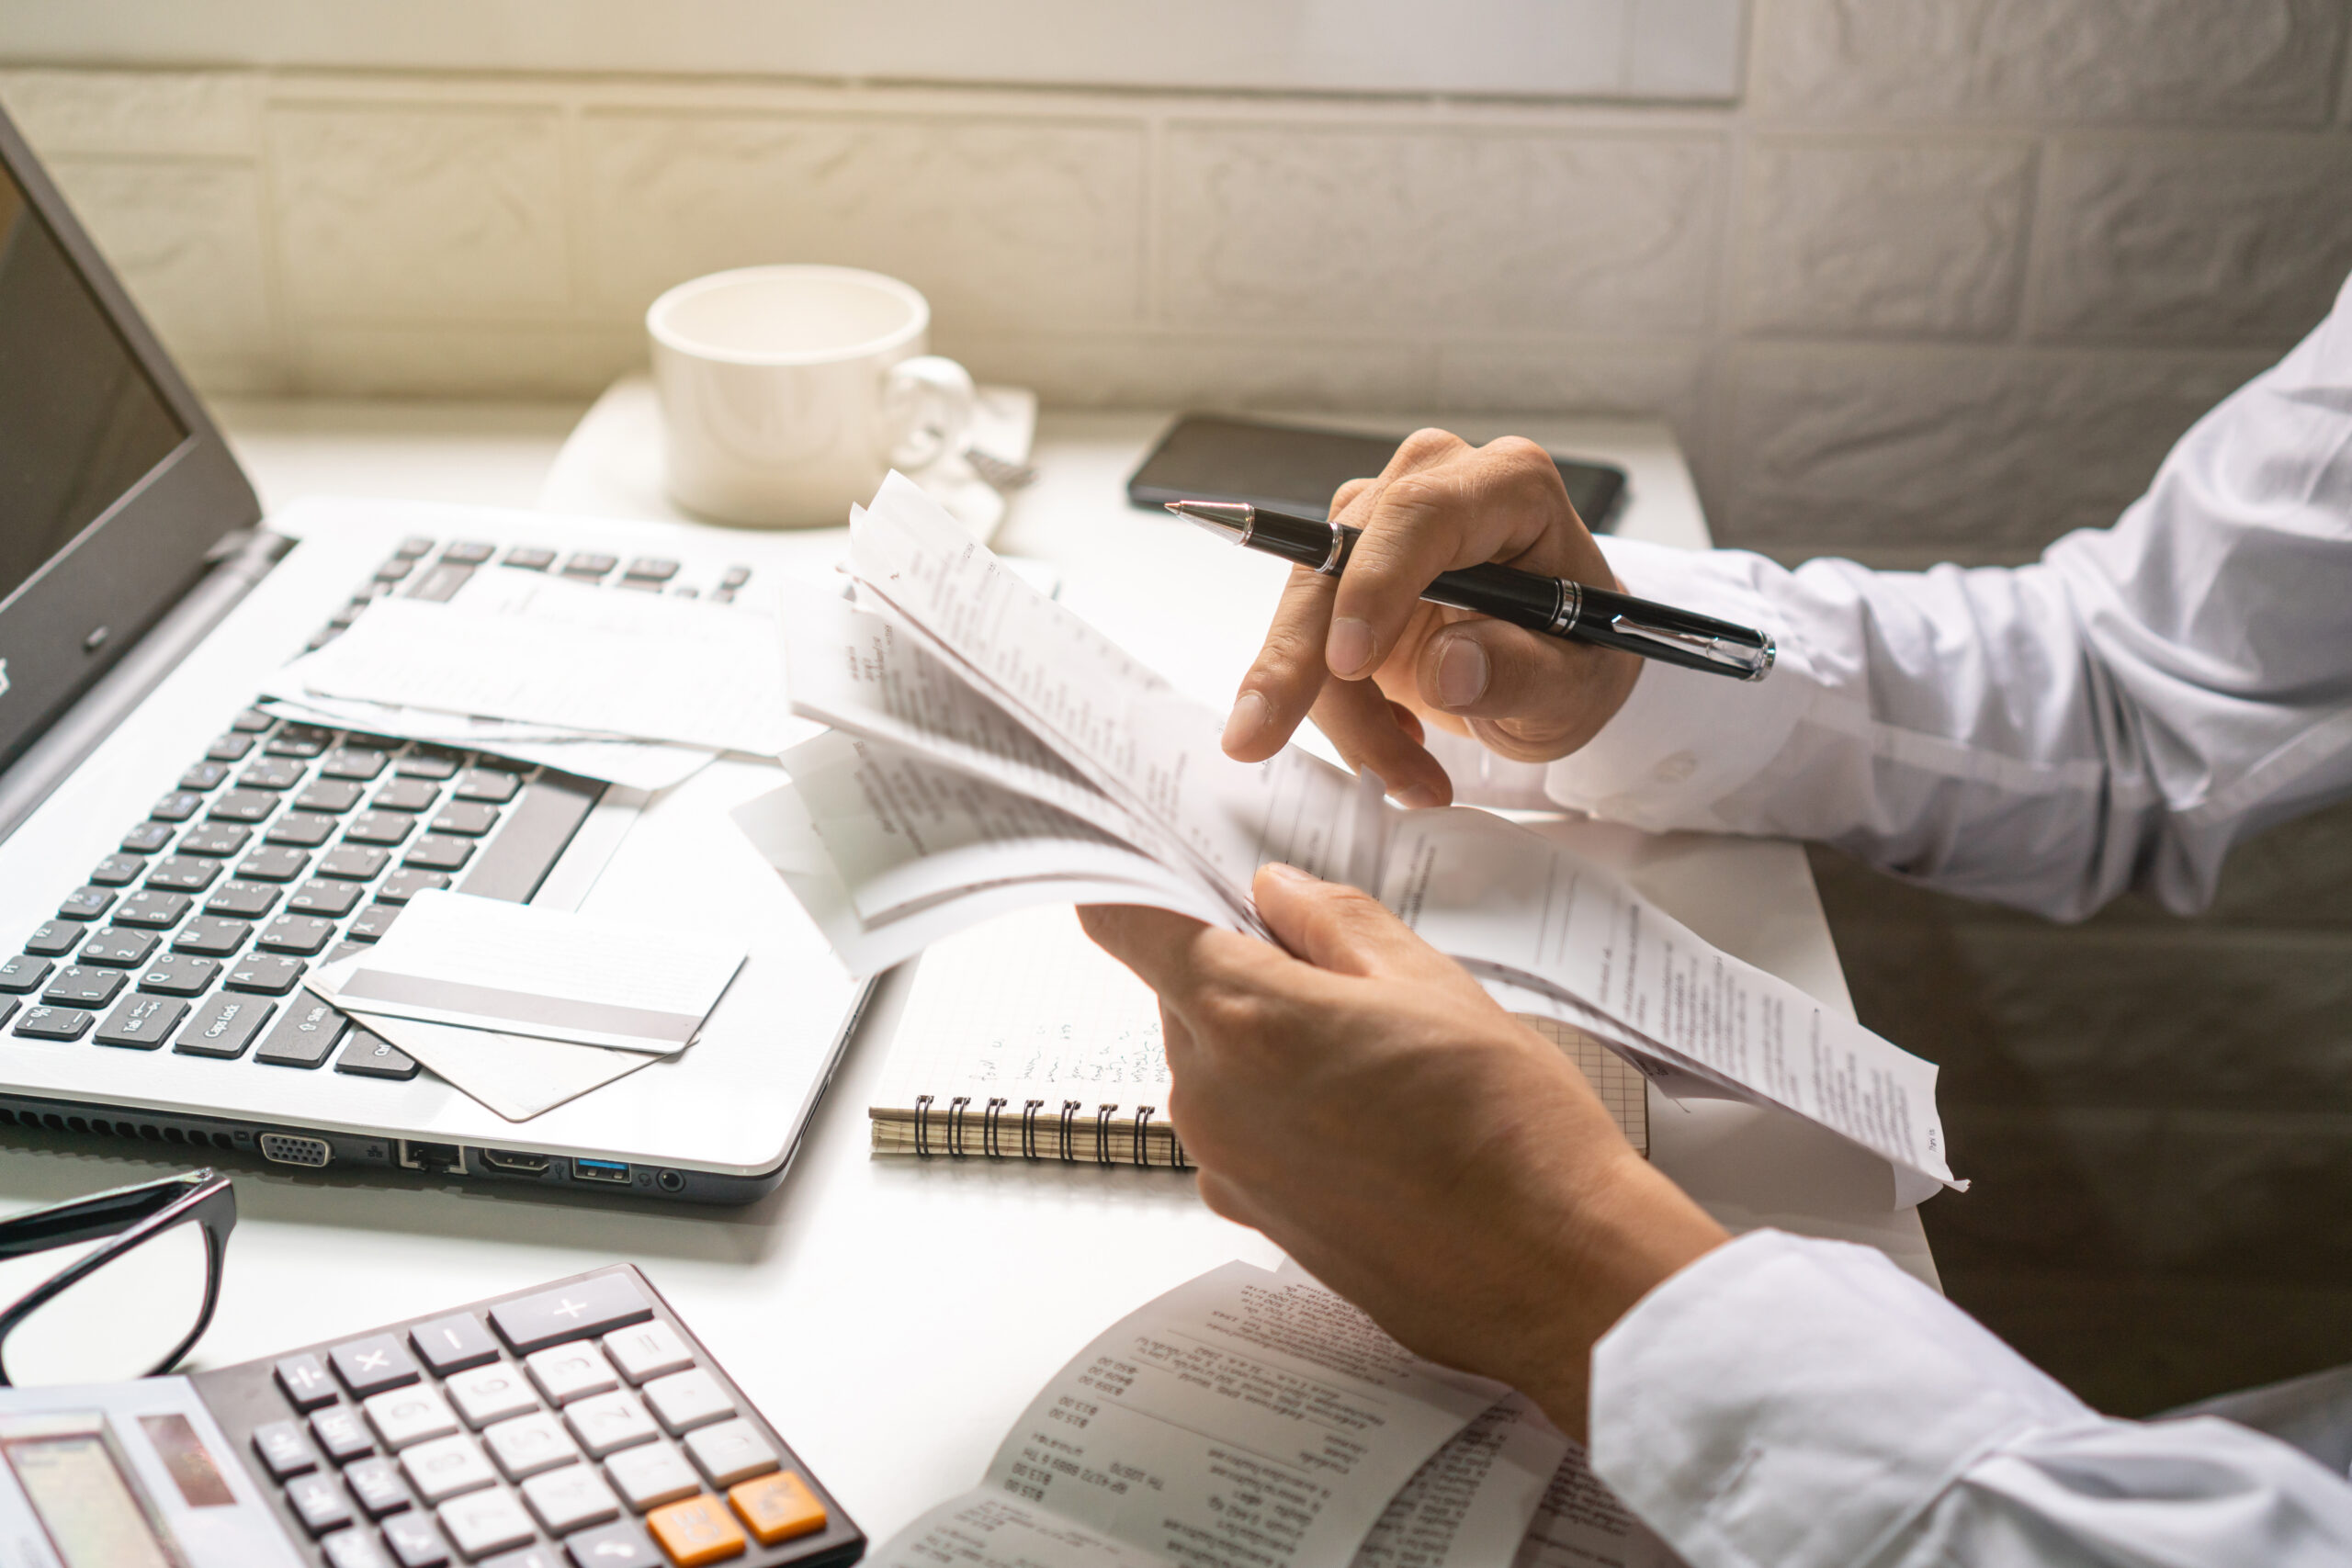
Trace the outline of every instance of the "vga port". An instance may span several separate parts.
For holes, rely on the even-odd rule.
[[[312,1168],[324,1167],[331,1161],[332,1150],[327,1141],[314,1137],[277,1134],[262,1134],[259,1139],[259,1148],[265,1157],[274,1162]]]

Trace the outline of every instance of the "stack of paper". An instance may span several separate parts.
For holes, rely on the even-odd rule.
[[[1905,1202],[1951,1182],[1934,1098],[1935,1070],[1777,978],[1711,946],[1600,865],[1521,828],[1474,808],[1404,812],[1386,802],[1378,780],[1347,774],[1294,748],[1254,766],[1230,761],[1217,747],[1220,716],[1183,698],[1100,633],[1024,586],[912,485],[895,474],[852,524],[857,607],[814,593],[790,599],[781,621],[794,711],[835,728],[782,757],[792,784],[738,810],[737,818],[856,973],[908,958],[940,937],[1007,909],[1047,902],[1139,902],[1265,935],[1249,890],[1257,867],[1272,859],[1371,891],[1435,946],[1464,963],[1508,1008],[1569,1022],[1618,1050],[1669,1094],[1722,1096],[1777,1106],[1821,1123],[1893,1161]]]

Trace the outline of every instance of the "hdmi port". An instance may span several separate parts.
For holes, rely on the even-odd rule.
[[[479,1151],[482,1163],[491,1169],[512,1174],[537,1175],[546,1173],[551,1167],[552,1161],[549,1156],[516,1151],[484,1148]]]

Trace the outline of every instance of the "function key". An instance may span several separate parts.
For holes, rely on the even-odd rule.
[[[345,1481],[362,1511],[371,1519],[378,1519],[411,1507],[411,1498],[395,1463],[391,1459],[379,1456],[356,1462],[345,1472]]]
[[[253,1437],[254,1447],[273,1479],[283,1482],[318,1470],[319,1459],[299,1426],[291,1420],[280,1420],[257,1427]]]
[[[247,733],[233,731],[218,738],[209,746],[205,754],[207,759],[223,762],[233,762],[241,760],[251,750],[254,738]]]
[[[137,826],[126,834],[119,847],[127,852],[142,854],[153,853],[169,842],[173,832],[172,828],[163,821],[150,821]]]
[[[430,554],[437,542],[429,536],[414,536],[403,539],[394,552],[395,558],[413,560]]]
[[[26,953],[42,956],[57,956],[70,951],[85,933],[85,928],[75,922],[58,919],[45,921],[35,930],[23,944]]]
[[[349,1024],[346,1017],[323,1001],[307,1000],[292,1005],[255,1053],[254,1061],[274,1066],[316,1069],[333,1050]]]
[[[87,880],[94,885],[108,886],[122,886],[136,879],[145,868],[145,862],[137,856],[118,853],[104,858],[89,874]]]
[[[501,1361],[455,1374],[447,1379],[446,1391],[468,1423],[478,1429],[539,1407],[539,1402],[520,1367]]]
[[[602,1348],[616,1368],[632,1385],[694,1366],[695,1358],[674,1329],[665,1323],[655,1321],[615,1332],[605,1338]]]
[[[750,581],[752,569],[738,564],[728,569],[722,577],[719,587],[729,590],[739,590]]]
[[[174,927],[187,913],[194,902],[187,895],[175,892],[143,890],[128,896],[113,917],[119,924],[160,930]],[[232,881],[214,893],[207,905],[217,904],[228,890],[242,886]]]
[[[209,989],[221,968],[220,961],[175,953],[165,955],[142,970],[137,978],[140,990],[164,996],[195,997]]]
[[[144,885],[150,888],[183,892],[202,892],[217,879],[222,868],[218,860],[198,856],[175,854],[153,862]]]
[[[158,799],[151,807],[149,815],[155,821],[175,823],[186,820],[204,805],[201,794],[182,790],[167,794]]]
[[[0,962],[0,992],[28,994],[39,988],[56,967],[50,959],[28,953],[20,953]]]
[[[178,782],[178,789],[185,791],[205,792],[216,786],[230,773],[230,763],[211,761],[205,761],[193,765],[184,773]]]
[[[174,1044],[175,1053],[232,1060],[242,1055],[276,1010],[277,1004],[259,998],[227,991],[207,1000]]]
[[[328,753],[320,764],[321,774],[331,778],[363,781],[372,780],[382,772],[390,759],[384,751],[369,748],[343,747]]]
[[[250,829],[241,824],[226,823],[204,823],[189,829],[178,846],[180,852],[187,854],[223,857],[233,855],[243,849],[251,837]]]
[[[269,739],[265,749],[269,754],[284,757],[315,757],[326,750],[334,738],[332,731],[310,726],[289,725]]]
[[[520,786],[521,779],[514,773],[495,768],[476,768],[468,771],[458,782],[454,791],[458,799],[481,802],[503,803],[513,798]]]
[[[616,557],[609,554],[583,552],[574,554],[563,563],[562,571],[564,575],[586,578],[601,578],[611,572],[618,563]]]
[[[356,882],[365,882],[376,876],[389,861],[389,855],[382,850],[345,844],[329,851],[319,862],[319,875]]]
[[[110,926],[95,933],[78,954],[78,963],[119,968],[131,968],[142,964],[154,950],[161,938],[152,931]]]
[[[97,1031],[95,1039],[98,1044],[142,1050],[157,1050],[188,1011],[188,1002],[162,996],[135,995],[124,1001]]]
[[[269,996],[282,997],[289,995],[307,966],[299,959],[255,952],[239,961],[230,972],[226,983],[230,988]]]
[[[421,1376],[418,1365],[393,1334],[380,1333],[330,1348],[327,1355],[338,1377],[355,1396],[363,1397],[418,1382]]]
[[[403,869],[392,874],[375,893],[379,902],[389,905],[403,905],[421,892],[446,889],[452,886],[452,879],[447,874],[435,872]]]
[[[247,707],[232,720],[232,730],[247,733],[263,733],[270,729],[276,721],[273,716],[255,708]]]
[[[79,1009],[37,1006],[27,1010],[13,1031],[17,1036],[68,1042],[77,1040],[95,1023],[95,1014]]]
[[[540,1350],[526,1357],[526,1366],[530,1377],[548,1400],[560,1405],[580,1398],[609,1392],[617,1387],[616,1374],[594,1343],[569,1343]]]
[[[204,915],[190,922],[175,938],[173,943],[174,950],[209,957],[225,957],[236,952],[252,931],[252,926],[245,922]]]
[[[396,583],[407,578],[414,569],[415,562],[413,558],[396,557],[381,564],[373,574],[373,581],[381,583]]]
[[[279,1359],[275,1365],[275,1375],[282,1392],[298,1411],[306,1412],[334,1402],[338,1394],[322,1364],[315,1354],[304,1353]]]
[[[490,1309],[493,1326],[511,1348],[524,1353],[651,1319],[654,1311],[639,1286],[626,1273],[596,1276],[499,1304]]]
[[[488,833],[499,820],[499,807],[487,802],[471,800],[458,800],[448,803],[430,822],[431,831],[467,837],[479,837]],[[135,869],[139,863],[129,859],[128,863]]]
[[[351,881],[311,880],[296,889],[287,901],[288,909],[336,919],[348,914],[363,895],[363,888]]]
[[[81,921],[94,920],[106,912],[115,900],[115,894],[106,888],[85,885],[65,897],[58,908],[58,919]]]
[[[498,1359],[498,1348],[479,1317],[470,1313],[460,1313],[412,1326],[409,1340],[421,1359],[437,1375],[444,1377]]]
[[[121,970],[70,964],[57,973],[40,994],[44,1004],[60,1007],[97,1007],[107,1005],[123,988],[127,976]]]
[[[429,1517],[406,1513],[394,1516],[381,1526],[383,1537],[400,1568],[446,1568],[451,1560],[450,1549]]]
[[[401,911],[400,907],[375,902],[351,921],[347,931],[348,940],[354,942],[369,943],[379,941],[387,933]]]
[[[377,1444],[356,1410],[341,1404],[312,1414],[309,1425],[313,1442],[338,1466],[372,1453]],[[378,1398],[403,1398],[398,1393]]]
[[[363,793],[361,784],[345,779],[320,779],[313,781],[294,797],[293,804],[298,810],[340,814],[356,805]]]
[[[661,1555],[636,1525],[625,1520],[574,1535],[564,1543],[572,1568],[671,1568],[670,1560]]]
[[[313,1474],[298,1478],[286,1487],[287,1501],[314,1539],[352,1524],[352,1513],[340,1486],[330,1477]]]
[[[695,1368],[649,1381],[642,1390],[662,1426],[674,1436],[736,1414],[732,1402],[707,1371]]]
[[[787,1472],[781,1472],[734,1485],[728,1493],[729,1503],[762,1546],[771,1546],[823,1529],[829,1520],[826,1508],[798,1474]]]
[[[717,1498],[705,1495],[658,1508],[646,1517],[645,1524],[678,1568],[695,1568],[741,1555],[748,1547],[744,1532]]]
[[[508,550],[501,563],[505,566],[527,570],[543,571],[548,569],[556,560],[556,552],[551,549],[535,547],[517,547]]]
[[[240,863],[236,874],[239,877],[255,882],[284,883],[296,881],[307,872],[309,857],[297,848],[270,844],[258,849]]]
[[[421,1069],[414,1060],[369,1030],[355,1027],[334,1065],[334,1071],[350,1075],[402,1081],[414,1078]]]
[[[477,541],[462,541],[450,544],[443,551],[440,558],[444,561],[462,565],[479,565],[490,560],[496,552],[493,544]]]
[[[285,791],[302,780],[306,768],[300,760],[292,757],[266,755],[256,760],[239,775],[237,782],[240,788],[276,791]]]
[[[472,840],[447,835],[428,833],[413,843],[403,857],[402,864],[412,869],[436,871],[454,871],[462,867],[469,858],[475,846]]]
[[[675,576],[681,568],[678,560],[658,558],[639,558],[630,561],[625,573],[628,578],[657,582],[666,582]]]
[[[686,1437],[684,1443],[689,1458],[712,1485],[722,1487],[776,1470],[780,1464],[775,1449],[753,1424],[741,1417],[697,1429]]]
[[[395,773],[400,775],[419,779],[446,780],[457,773],[461,759],[458,754],[435,747],[418,747],[401,756],[395,762]]]
[[[268,792],[239,788],[231,790],[215,798],[208,814],[210,820],[245,823],[257,822],[266,818],[277,806],[277,796]]]
[[[279,896],[279,888],[263,881],[237,879],[223,884],[210,894],[203,907],[208,914],[239,919],[254,919],[268,912]]]

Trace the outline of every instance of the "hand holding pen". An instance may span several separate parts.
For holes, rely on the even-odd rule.
[[[1422,744],[1424,721],[1474,737],[1500,755],[1540,761],[1566,756],[1595,735],[1629,696],[1644,660],[1628,648],[1685,664],[1703,660],[1746,675],[1769,666],[1769,641],[1755,634],[1634,600],[1603,606],[1617,580],[1568,501],[1552,460],[1534,444],[1510,437],[1477,448],[1446,433],[1426,429],[1405,440],[1380,477],[1346,485],[1335,498],[1330,520],[1359,534],[1344,549],[1345,570],[1335,577],[1311,570],[1303,548],[1278,550],[1298,560],[1259,656],[1242,682],[1224,739],[1227,752],[1247,761],[1272,755],[1309,713],[1351,764],[1375,771],[1406,806],[1443,805],[1452,795],[1445,772]],[[1529,582],[1494,570],[1494,563],[1542,579],[1588,586],[1586,610],[1609,609],[1597,641],[1556,635],[1564,616],[1539,615]],[[1425,592],[1511,614],[1507,620],[1424,600]],[[1466,572],[1474,592],[1449,593],[1434,581],[1446,572]]]

